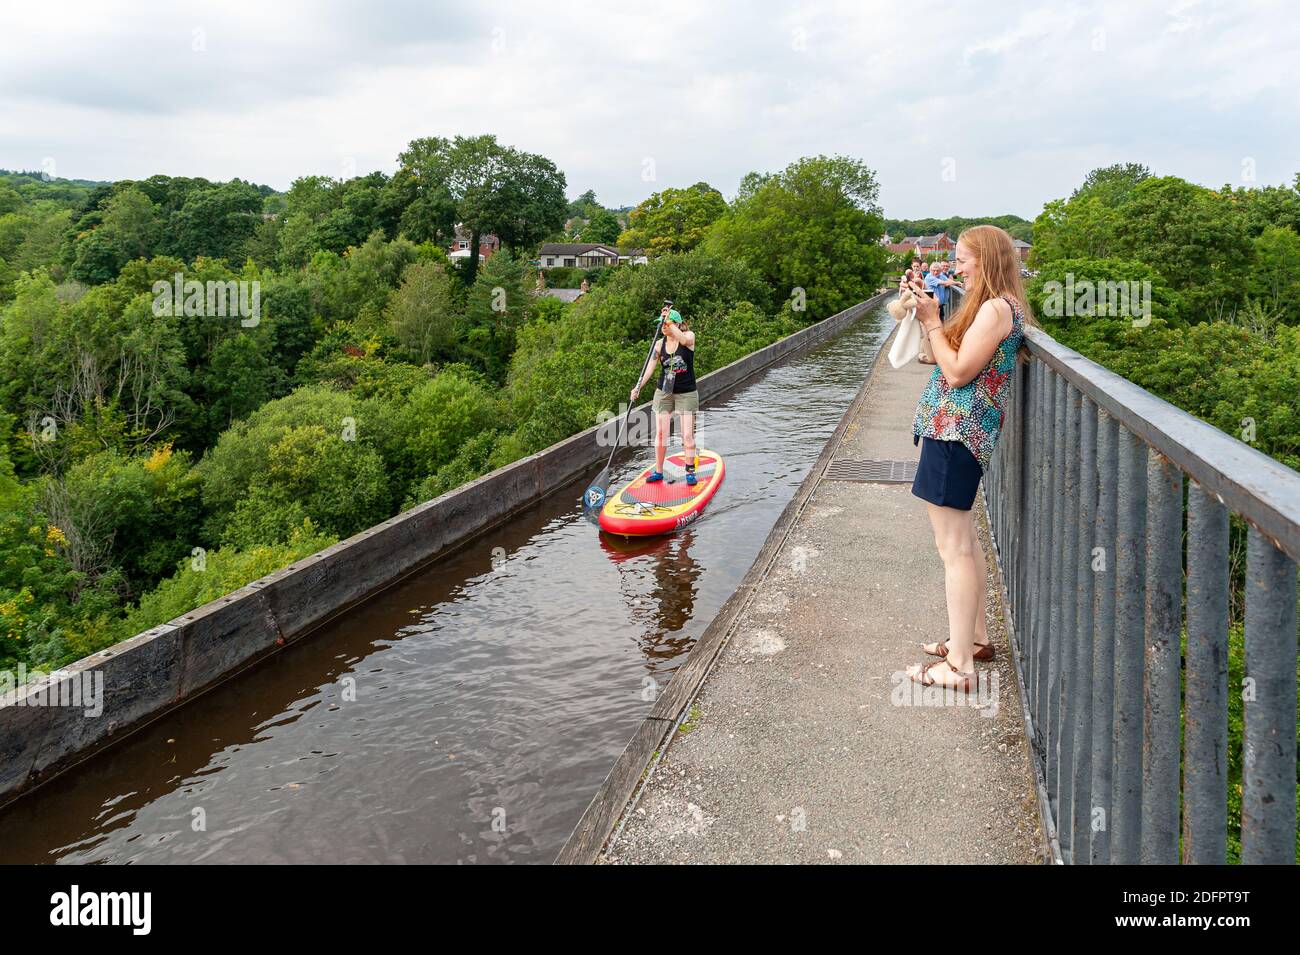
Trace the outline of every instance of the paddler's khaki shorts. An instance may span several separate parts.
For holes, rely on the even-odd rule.
[[[681,393],[668,393],[656,388],[654,394],[653,409],[656,414],[663,413],[681,413],[694,414],[698,412],[699,406],[698,390]]]

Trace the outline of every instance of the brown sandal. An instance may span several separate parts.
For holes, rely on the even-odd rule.
[[[975,642],[974,646],[973,659],[977,661],[986,662],[995,659],[996,653],[994,646],[990,643],[983,644]],[[925,650],[925,644],[922,645],[923,652],[933,656],[946,657],[948,652],[947,641],[936,643],[937,650],[933,651]]]
[[[909,678],[925,687],[939,685],[946,689],[952,689],[959,692],[971,692],[976,688],[978,680],[978,671],[973,670],[967,673],[958,670],[944,657],[922,665],[918,674],[909,673]],[[946,666],[960,678],[956,685],[938,684],[935,678],[929,671],[942,664]]]

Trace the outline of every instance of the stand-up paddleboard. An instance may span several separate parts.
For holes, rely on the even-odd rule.
[[[687,460],[683,452],[672,455],[665,460],[664,480],[648,484],[646,479],[654,469],[652,464],[606,501],[598,517],[601,529],[625,536],[644,536],[668,533],[692,523],[713,497],[724,478],[725,466],[721,454],[698,448],[697,483],[692,486],[685,481],[684,470]]]

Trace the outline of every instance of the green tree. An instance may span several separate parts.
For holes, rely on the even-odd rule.
[[[29,216],[11,212],[0,215],[0,258],[12,259],[33,223]]]
[[[1086,353],[1095,342],[1115,343],[1118,333],[1133,330],[1140,334],[1145,326],[1132,324],[1149,318],[1159,327],[1178,327],[1184,324],[1180,317],[1180,297],[1157,270],[1141,261],[1114,258],[1098,259],[1077,258],[1056,261],[1042,267],[1025,288],[1034,314],[1051,335]],[[1149,316],[1140,314],[1142,288],[1150,288]],[[1117,305],[1127,309],[1126,314],[1114,314]],[[1137,302],[1131,293],[1135,288],[1139,291]]]
[[[284,214],[280,220],[278,253],[277,258],[280,265],[287,269],[301,268],[309,262],[318,248],[314,221],[310,215],[302,212]]]
[[[460,221],[471,234],[468,280],[476,274],[481,236],[495,233],[504,245],[517,249],[532,245],[563,226],[567,204],[564,195],[565,177],[547,158],[500,145],[493,135],[448,139],[435,137],[413,140],[399,157],[400,169],[391,192],[400,192],[408,204],[401,218],[402,231],[417,241],[449,238],[455,223]]]
[[[1079,258],[1118,258],[1143,262],[1157,270],[1179,295],[1187,321],[1200,321],[1229,316],[1244,302],[1251,251],[1239,200],[1230,194],[1216,192],[1175,177],[1151,177],[1144,167],[1128,164],[1094,171],[1070,199],[1049,202],[1034,224],[1035,245],[1030,260],[1039,268],[1056,261]]]
[[[100,225],[77,242],[75,262],[69,273],[74,278],[92,285],[113,280],[125,264],[132,260],[151,256],[162,238],[163,218],[145,193],[138,188],[130,187],[117,192],[106,204]]]
[[[1095,198],[1110,208],[1117,208],[1125,202],[1139,183],[1151,178],[1151,172],[1145,165],[1137,163],[1121,163],[1095,169],[1089,172],[1081,186],[1074,191],[1070,199]]]
[[[464,348],[494,381],[503,381],[516,344],[517,330],[528,318],[528,297],[524,289],[525,269],[508,251],[502,250],[488,259],[469,291],[466,304]]]
[[[567,341],[591,340],[635,344],[640,348],[642,360],[657,322],[663,299],[672,299],[681,314],[692,319],[728,309],[739,301],[764,302],[772,297],[757,271],[735,257],[713,253],[702,246],[688,253],[659,256],[642,266],[616,269],[607,281],[597,286],[571,306],[570,319],[562,328]]]
[[[621,226],[616,216],[604,207],[596,206],[590,210],[589,216],[586,221],[580,228],[581,241],[586,242],[612,244],[618,241],[621,230]]]
[[[255,487],[267,484],[267,463],[275,446],[294,428],[314,428],[313,435],[337,438],[326,449],[347,451],[342,445],[372,447],[373,430],[362,414],[358,403],[348,395],[323,387],[301,387],[285,397],[268,402],[247,418],[236,421],[217,441],[197,466],[201,478],[204,507],[209,516],[206,535],[210,539],[219,539],[237,503]],[[354,435],[357,441],[343,441]]]
[[[321,249],[341,253],[351,246],[358,246],[377,230],[389,237],[397,237],[380,200],[389,180],[383,173],[375,172],[365,176],[337,180],[322,176],[304,176],[294,181],[284,199],[284,208],[279,217],[283,221],[285,233],[281,238],[287,243],[280,254],[286,263],[301,265],[314,252]]]
[[[1289,324],[1300,324],[1300,235],[1288,228],[1277,226],[1266,226],[1254,241],[1255,265],[1250,274],[1247,289],[1248,298],[1257,300],[1273,314]]]
[[[0,216],[14,213],[21,209],[24,205],[22,197],[19,193],[7,184],[0,182]]]
[[[654,194],[636,207],[629,215],[629,227],[617,240],[622,247],[643,249],[654,255],[689,251],[703,240],[711,225],[727,211],[727,204],[721,193],[706,183],[700,182],[686,189],[670,188]]]
[[[1300,234],[1300,191],[1290,186],[1266,186],[1259,188],[1239,188],[1234,191],[1229,186],[1223,189],[1224,194],[1232,197],[1244,216],[1247,235],[1255,239],[1269,226],[1283,227]]]
[[[83,655],[67,650],[71,634],[83,631],[85,618],[108,613],[118,604],[113,579],[104,579],[93,585],[74,566],[68,555],[68,541],[60,528],[47,522],[37,506],[34,486],[22,487],[8,506],[0,509],[0,669],[14,669],[19,662],[32,666],[57,666]]]
[[[162,220],[157,209],[145,194],[137,188],[129,188],[118,193],[109,203],[105,211],[101,229],[109,233],[120,250],[123,263],[140,258],[147,258],[152,255],[161,238]]]
[[[884,230],[878,204],[878,187],[872,170],[852,158],[821,156],[801,159],[775,175],[749,178],[742,184],[741,195],[726,215],[713,226],[705,246],[719,255],[738,257],[763,276],[773,293],[772,305],[788,299],[806,307],[801,313],[811,319],[824,318],[868,297],[879,286],[887,254],[879,242]]]
[[[415,387],[403,401],[375,405],[374,417],[378,431],[376,438],[383,450],[393,487],[399,500],[405,499],[409,489],[455,459],[462,446],[481,433],[502,430],[508,424],[504,407],[487,386],[474,375],[459,367],[451,367]]]
[[[444,245],[451,241],[457,219],[457,200],[449,187],[451,142],[443,137],[427,137],[411,141],[398,157],[399,169],[386,185],[380,200],[383,211],[388,215],[396,215],[401,234],[416,242],[432,241]]]
[[[1083,258],[1104,258],[1116,254],[1116,235],[1120,213],[1100,199],[1092,196],[1078,199],[1048,201],[1033,225],[1034,247],[1031,253],[1031,263],[1039,267],[1060,259]]]
[[[188,377],[177,318],[154,314],[150,294],[135,296],[115,283],[97,286],[72,303],[60,303],[52,280],[42,271],[17,280],[15,300],[6,309],[0,328],[0,369],[3,373],[3,404],[26,424],[48,420],[58,427],[60,439],[36,444],[49,466],[60,468],[68,463],[74,444],[63,439],[65,430],[75,423],[119,421],[112,434],[99,432],[105,448],[119,438],[128,446],[154,439],[190,412],[190,402],[184,391]]]
[[[958,238],[961,232],[974,225],[987,224],[999,226],[1015,238],[1033,242],[1033,223],[1018,216],[1008,214],[982,217],[967,217],[955,216],[944,218],[927,218],[907,220],[885,219],[885,231],[895,241],[900,241],[906,236],[930,235],[946,233],[954,239]]]
[[[1216,192],[1175,177],[1147,178],[1137,184],[1120,206],[1115,232],[1115,255],[1148,263],[1157,269],[1183,297],[1189,321],[1206,320],[1228,315],[1243,299],[1249,261],[1244,223],[1231,200]]]
[[[193,190],[173,216],[167,228],[171,238],[170,252],[187,262],[200,256],[235,259],[262,220],[263,197],[257,187],[239,180]]]
[[[55,280],[62,280],[65,271],[60,259],[59,250],[72,223],[72,212],[66,208],[43,217],[37,217],[26,231],[22,242],[14,253],[11,263],[19,272],[45,268]]]
[[[421,365],[438,358],[454,357],[459,337],[454,286],[458,283],[441,263],[417,261],[407,267],[401,287],[392,295],[387,307],[388,322],[393,334]]]
[[[231,333],[216,342],[205,364],[195,375],[191,394],[199,399],[207,426],[194,442],[195,446],[207,448],[222,432],[237,420],[250,414],[279,393],[287,377],[273,365],[267,335],[263,332],[232,328]]]
[[[291,530],[285,542],[253,546],[242,550],[231,547],[220,547],[205,554],[203,562],[197,565],[189,558],[180,561],[173,574],[140,600],[139,604],[108,637],[107,643],[126,638],[174,619],[197,607],[228,594],[256,580],[337,543],[337,536],[321,532],[307,522]]]
[[[110,566],[120,570],[130,590],[138,595],[171,569],[198,541],[192,538],[199,518],[200,486],[185,453],[174,453],[169,445],[161,445],[149,454],[126,455],[113,450],[100,452],[75,463],[62,479],[46,478],[44,494],[47,519],[88,553],[102,553]]]

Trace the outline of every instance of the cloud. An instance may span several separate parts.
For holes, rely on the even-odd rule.
[[[702,4],[680,0],[581,9],[581,15],[526,3],[403,3],[79,4],[56,14],[29,4],[10,10],[0,44],[0,166],[34,168],[51,156],[60,175],[82,178],[142,178],[154,173],[249,179],[284,188],[298,175],[392,170],[404,144],[417,136],[494,133],[504,142],[549,156],[567,175],[571,195],[590,188],[611,205],[634,203],[656,189],[706,180],[730,195],[746,171],[778,169],[803,155],[842,153],[860,157],[878,172],[890,216],[1035,214],[1048,199],[1068,194],[1094,165],[1130,160],[1214,186],[1240,177],[1243,157],[1255,158],[1261,181],[1291,181],[1300,149],[1297,57],[1300,28],[1282,3],[1234,4],[1179,2],[1164,8],[1085,3],[1001,7],[844,2]]]

